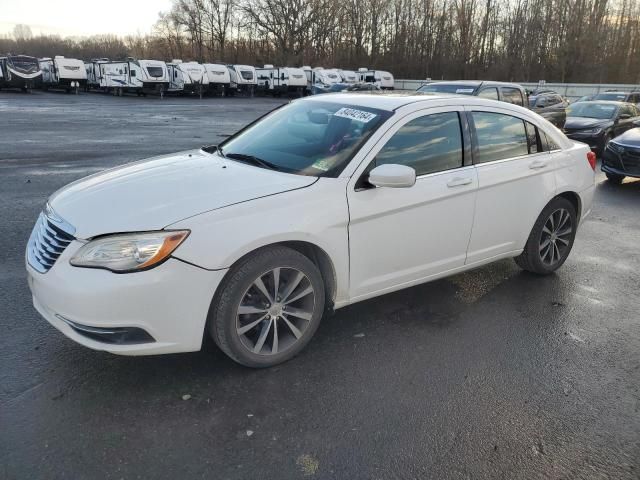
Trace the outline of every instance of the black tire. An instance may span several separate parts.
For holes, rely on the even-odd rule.
[[[572,249],[577,229],[577,215],[574,205],[568,200],[562,197],[555,197],[541,212],[531,231],[523,251],[519,256],[515,258],[515,262],[524,270],[541,275],[547,275],[552,273],[563,265]],[[568,214],[571,230],[568,234],[558,235],[551,236],[546,233],[548,223],[552,214],[557,218],[563,209]],[[543,245],[547,239],[549,240],[549,248],[555,248],[551,253]],[[564,232],[565,225],[564,223],[558,227],[560,233]],[[557,253],[557,259],[553,259]],[[561,243],[566,241],[568,244]]]
[[[621,184],[625,177],[626,176],[605,172],[606,176],[609,181],[615,184]]]
[[[324,283],[320,272],[314,263],[308,258],[295,250],[282,246],[274,246],[261,249],[249,255],[233,266],[224,279],[213,300],[209,311],[208,330],[216,345],[233,360],[245,366],[256,368],[266,368],[285,362],[296,355],[306,346],[319,326],[324,311],[325,297]],[[271,320],[265,319],[254,328],[262,327],[261,334],[265,329],[269,332],[260,353],[255,353],[246,345],[247,339],[236,330],[240,327],[238,309],[257,279],[264,278],[275,268],[296,270],[304,275],[312,289],[312,312],[310,320],[304,320],[304,328],[297,332],[302,334],[294,340],[292,330],[280,330],[280,332],[289,333],[289,345],[282,351],[275,353],[269,352],[263,353],[262,350],[268,347],[269,338],[273,344],[273,329],[264,323]],[[283,321],[280,321],[278,328],[282,329]],[[280,320],[273,320],[274,324]]]

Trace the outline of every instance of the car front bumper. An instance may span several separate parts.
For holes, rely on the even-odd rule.
[[[603,134],[594,135],[586,133],[575,132],[573,133],[566,133],[566,136],[571,139],[577,141],[588,144],[591,149],[599,152],[602,148],[604,140]]]
[[[82,244],[75,241],[69,245],[49,271],[43,274],[32,268],[27,261],[28,281],[32,293],[34,307],[47,321],[71,339],[89,348],[124,355],[146,355],[196,351],[201,348],[208,310],[215,291],[227,270],[209,271],[172,258],[154,269],[129,274],[116,274],[106,270],[74,267],[70,265],[69,259]]]
[[[601,170],[607,173],[623,176],[640,178],[640,147],[617,147],[617,150],[611,147],[611,142],[603,153],[602,158]]]

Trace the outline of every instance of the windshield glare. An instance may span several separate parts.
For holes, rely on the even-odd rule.
[[[582,102],[570,106],[567,110],[567,116],[572,117],[580,117],[602,119],[609,119],[613,118],[617,107],[614,105],[605,104],[587,103]]]
[[[278,109],[220,145],[225,155],[238,154],[256,157],[270,163],[280,171],[311,176],[328,176],[337,175],[378,126],[391,116],[392,112],[365,107],[348,105],[338,103],[301,100]]]
[[[456,84],[444,84],[438,83],[436,84],[431,84],[420,87],[418,91],[420,92],[433,93],[444,93],[457,94],[472,95],[476,88],[472,85]]]

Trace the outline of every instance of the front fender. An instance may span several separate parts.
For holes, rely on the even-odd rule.
[[[345,192],[347,179],[323,178],[310,187],[261,198],[211,211],[175,223],[166,227],[172,229],[188,229],[192,231],[187,239],[176,251],[173,256],[206,269],[217,270],[229,268],[239,259],[256,249],[272,244],[290,241],[299,241],[312,244],[325,251],[333,264],[336,276],[336,304],[346,298],[348,287],[349,259],[348,250],[348,209]]]

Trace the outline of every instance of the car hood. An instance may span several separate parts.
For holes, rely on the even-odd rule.
[[[615,142],[618,143],[634,147],[640,147],[640,128],[634,128],[627,131],[614,139]]]
[[[234,204],[309,186],[318,178],[284,173],[252,166],[198,150],[193,150],[144,160],[96,174],[74,182],[53,194],[49,201],[50,206],[61,217],[76,228],[75,237],[84,239],[103,234],[124,232],[157,230],[188,217]]]
[[[574,130],[591,128],[602,127],[606,127],[611,125],[613,121],[606,119],[601,119],[585,117],[573,117],[569,116],[566,120],[564,127],[566,129],[574,129]]]

